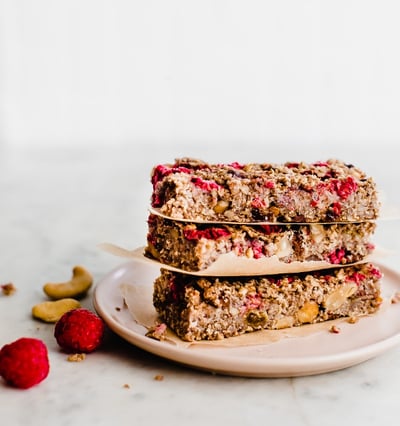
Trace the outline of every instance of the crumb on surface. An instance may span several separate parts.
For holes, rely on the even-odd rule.
[[[76,353],[74,354],[70,354],[67,358],[68,361],[71,362],[80,362],[82,361],[86,358],[86,354],[84,353]]]
[[[164,323],[159,323],[154,326],[149,328],[147,334],[146,332],[146,337],[150,337],[160,341],[165,340],[165,336],[167,329],[167,325]]]
[[[115,310],[119,312],[120,310],[121,312],[121,309],[118,305],[117,307],[116,305]]]
[[[359,318],[356,316],[352,316],[348,318],[347,322],[351,324],[354,324],[358,322]]]
[[[154,380],[158,381],[162,381],[164,380],[164,376],[160,374],[158,374],[154,376]]]
[[[396,304],[400,302],[400,292],[398,291],[394,293],[391,298],[391,302],[392,304]]]
[[[332,333],[336,334],[340,333],[340,328],[338,326],[334,325],[332,325],[329,331]]]
[[[123,385],[123,388],[128,389],[130,389],[130,385],[126,383]]]
[[[13,283],[9,282],[11,283],[2,284],[1,287],[2,294],[6,296],[9,296],[15,293],[16,292],[16,288]]]

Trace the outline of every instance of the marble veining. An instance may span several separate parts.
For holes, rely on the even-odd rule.
[[[251,425],[269,424],[311,426],[398,424],[398,389],[400,382],[400,347],[395,347],[380,356],[358,365],[335,372],[305,377],[273,379],[257,379],[223,376],[195,370],[146,353],[109,332],[102,350],[89,355],[80,363],[66,362],[66,355],[59,350],[53,336],[53,325],[40,323],[30,317],[31,306],[46,298],[41,289],[45,282],[68,278],[74,265],[81,264],[88,268],[98,281],[121,261],[97,248],[98,243],[109,241],[132,249],[144,244],[150,192],[149,173],[155,162],[169,162],[182,154],[224,162],[225,149],[216,147],[210,155],[194,145],[186,149],[162,145],[154,149],[138,144],[134,146],[116,146],[111,148],[65,147],[22,148],[2,147],[0,162],[1,219],[0,223],[1,283],[12,281],[18,291],[11,297],[0,296],[0,346],[25,335],[44,339],[48,347],[51,366],[49,377],[39,385],[26,391],[12,389],[0,381],[0,423],[16,426],[57,425],[61,426],[84,425],[202,425],[206,424]],[[298,147],[291,152],[291,159],[317,160],[335,156],[351,161],[374,174],[392,203],[400,205],[399,195],[391,183],[399,180],[399,172],[391,153],[381,153],[387,167],[378,169],[367,151],[361,156],[356,150],[330,153],[327,147],[305,155]],[[395,252],[400,250],[398,221],[381,221],[376,234],[377,243]],[[237,147],[229,152],[227,161],[258,161],[262,154]],[[264,151],[265,161],[284,161],[283,152]],[[400,267],[396,254],[384,260],[392,268]],[[85,307],[93,308],[91,294],[82,301]]]

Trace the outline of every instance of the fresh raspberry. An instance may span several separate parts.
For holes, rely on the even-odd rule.
[[[60,347],[65,351],[71,353],[75,352],[84,353],[89,353],[97,349],[102,342],[105,329],[105,325],[101,318],[89,310],[82,308],[78,308],[67,312],[58,320],[55,326],[54,335]]]
[[[48,376],[49,370],[49,364],[47,348],[45,344],[39,339],[23,337],[9,344],[4,345],[0,352],[0,374],[8,384],[18,388],[25,389],[29,388],[41,382]]]

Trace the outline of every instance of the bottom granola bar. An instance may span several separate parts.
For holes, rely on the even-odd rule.
[[[380,279],[382,275],[378,268],[370,263],[300,274],[253,277],[198,277],[162,269],[154,284],[153,303],[161,319],[182,339],[188,341],[221,339],[261,329],[278,329],[325,321],[347,316],[354,317],[371,314],[377,311],[382,301],[380,290]]]

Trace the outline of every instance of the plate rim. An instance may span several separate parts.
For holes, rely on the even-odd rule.
[[[93,300],[94,309],[112,331],[131,344],[154,355],[182,365],[197,369],[225,375],[247,377],[257,377],[261,378],[305,376],[326,373],[343,369],[369,360],[385,352],[400,343],[400,331],[388,337],[380,339],[378,341],[345,351],[337,353],[311,356],[289,357],[282,358],[270,357],[249,359],[231,353],[228,358],[236,363],[230,363],[229,368],[226,368],[226,358],[220,352],[213,353],[212,348],[198,347],[179,347],[147,337],[117,321],[99,300],[101,292],[110,285],[109,281],[116,274],[140,261],[132,259],[118,265],[97,282],[94,289]],[[386,273],[391,273],[400,281],[400,273],[380,262],[379,267]],[[222,348],[222,352],[229,351],[230,347]],[[148,268],[153,267],[145,264]]]

